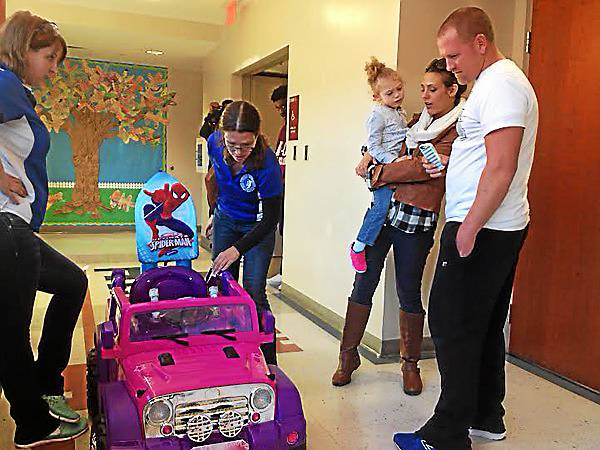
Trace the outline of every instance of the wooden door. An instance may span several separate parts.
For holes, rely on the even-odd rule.
[[[523,251],[516,280],[511,318],[510,353],[595,390],[600,390],[600,33],[600,0],[534,0],[529,76],[538,95],[540,114],[535,160],[529,186],[529,196],[532,213],[530,233]]]

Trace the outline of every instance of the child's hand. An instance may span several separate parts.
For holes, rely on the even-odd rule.
[[[355,169],[356,174],[361,177],[364,178],[366,177],[367,173],[368,166],[372,163],[373,159],[369,153],[368,152],[363,155],[363,156],[359,163]]]

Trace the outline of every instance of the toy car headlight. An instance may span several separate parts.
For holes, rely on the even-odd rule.
[[[266,388],[257,388],[252,395],[251,399],[251,403],[254,408],[259,410],[263,410],[269,407],[273,400],[273,394],[271,390]]]
[[[148,407],[146,414],[147,419],[152,423],[156,425],[159,425],[170,420],[172,413],[172,408],[171,404],[167,401],[163,400],[158,400]]]

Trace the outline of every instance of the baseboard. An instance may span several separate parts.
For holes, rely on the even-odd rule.
[[[344,318],[305,295],[287,284],[282,283],[281,290],[269,290],[270,294],[278,298],[330,334],[340,340],[344,324]],[[397,363],[399,360],[399,339],[386,340],[382,340],[366,331],[358,351],[373,364]],[[430,358],[435,357],[431,338],[425,337],[422,348],[422,358]]]
[[[43,225],[40,230],[40,233],[44,234],[57,233],[92,233],[96,234],[101,233],[128,232],[135,231],[135,225],[98,225],[76,224],[72,225]]]
[[[531,373],[547,380],[567,390],[598,404],[600,404],[600,392],[569,379],[561,375],[520,358],[511,354],[507,354],[506,359],[509,362]]]

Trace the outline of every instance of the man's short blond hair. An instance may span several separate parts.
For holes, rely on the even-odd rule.
[[[462,40],[466,41],[470,41],[480,34],[484,35],[489,42],[494,42],[495,37],[492,23],[490,18],[485,11],[477,7],[464,7],[455,10],[447,17],[438,30],[438,37],[445,33],[450,29],[455,29]]]

